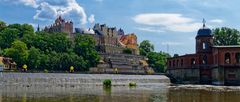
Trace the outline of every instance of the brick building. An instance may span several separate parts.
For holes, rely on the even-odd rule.
[[[236,45],[228,46],[214,46],[213,43],[213,38],[212,31],[204,25],[206,24],[204,23],[203,22],[203,27],[199,29],[196,38],[196,53],[194,54],[188,54],[171,58],[168,59],[167,64],[167,71],[170,77],[176,81],[180,83],[199,83],[206,84],[227,85],[239,85],[240,83],[240,46]]]

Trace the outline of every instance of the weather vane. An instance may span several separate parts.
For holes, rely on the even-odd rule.
[[[203,27],[207,26],[204,24],[206,24],[206,20],[203,18],[202,24],[203,22]]]

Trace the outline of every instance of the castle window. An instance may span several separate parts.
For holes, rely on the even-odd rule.
[[[207,58],[206,54],[203,58],[202,63],[203,64],[208,64]]]
[[[206,49],[208,49],[208,43],[203,42],[205,43],[203,43],[203,47],[204,51]]]
[[[179,66],[179,60],[177,60],[177,66]]]
[[[169,67],[171,67],[171,61],[169,61]]]
[[[173,60],[173,67],[175,67],[175,60]]]
[[[193,57],[191,60],[191,65],[195,65],[196,63],[195,59]]]
[[[235,58],[237,63],[240,63],[240,52],[239,52],[235,54]]]
[[[183,66],[183,59],[181,59],[181,66]]]
[[[230,53],[225,53],[225,62],[226,64],[230,64],[231,62],[231,61],[230,58],[231,60]]]

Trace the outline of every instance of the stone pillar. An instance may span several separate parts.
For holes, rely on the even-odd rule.
[[[217,68],[213,68],[212,71],[212,84],[217,85],[224,85],[224,68],[222,67],[215,67]]]

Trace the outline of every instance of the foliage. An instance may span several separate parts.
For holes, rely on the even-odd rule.
[[[164,71],[165,73],[167,58],[171,57],[170,56],[168,53],[162,52],[151,52],[147,55],[149,66],[151,67],[155,70],[154,71],[163,73]]]
[[[4,29],[4,30],[0,32],[0,39],[1,39],[0,43],[0,47],[6,49],[4,48],[9,48],[13,42],[14,40],[18,39],[18,35],[19,31],[16,29],[11,28],[8,28]]]
[[[31,47],[28,52],[28,56],[29,55],[27,59],[27,63],[29,67],[29,69],[37,69],[40,64],[41,57],[41,53],[40,50],[34,47]]]
[[[137,86],[136,82],[130,82],[129,85],[129,87],[136,87]]]
[[[140,55],[147,56],[147,55],[149,52],[153,52],[154,51],[154,47],[153,44],[151,44],[149,40],[145,40],[141,42],[139,47],[140,53]]]
[[[126,49],[123,49],[123,53],[128,54],[132,54],[132,50],[128,48],[124,48]]]
[[[220,28],[217,28],[213,30],[214,38],[214,45],[238,45],[240,44],[239,40],[240,42],[240,34],[238,30],[236,29],[235,29],[224,27]]]
[[[92,67],[96,66],[100,59],[100,57],[97,52],[95,48],[96,41],[89,35],[77,35],[74,41],[75,42],[74,51],[74,52],[80,56],[82,56],[85,61],[86,61],[87,65],[87,67]]]
[[[12,44],[11,48],[8,48],[4,50],[4,54],[5,56],[13,58],[13,60],[17,63],[18,67],[20,67],[27,62],[28,54],[28,49],[25,43],[19,40],[15,40]]]
[[[66,33],[48,33],[43,31],[39,32],[34,32],[34,28],[30,25],[26,24],[12,24],[8,25],[0,20],[0,55],[4,55],[6,57],[11,57],[17,64],[20,68],[23,64],[27,64],[29,70],[33,70],[52,71],[68,71],[70,66],[73,66],[75,71],[88,71],[91,66],[96,66],[100,58],[95,48],[95,39],[91,36],[80,35],[75,38],[77,39],[70,39]]]
[[[103,81],[103,85],[106,87],[111,87],[112,83],[113,82],[109,79],[107,79]]]

